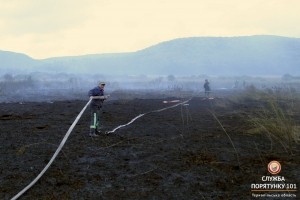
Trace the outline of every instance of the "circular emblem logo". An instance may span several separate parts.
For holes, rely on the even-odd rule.
[[[268,167],[268,171],[272,174],[278,174],[281,170],[281,164],[277,161],[271,161],[270,163],[269,161]]]

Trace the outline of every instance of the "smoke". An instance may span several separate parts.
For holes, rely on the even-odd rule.
[[[180,76],[169,75],[167,76],[160,76],[134,75],[120,76],[97,74],[79,74],[53,73],[35,72],[28,74],[5,74],[0,77],[0,102],[48,102],[64,100],[88,100],[87,94],[89,90],[97,86],[100,80],[106,82],[105,94],[112,94],[112,99],[141,97],[147,98],[147,94],[158,95],[158,97],[175,96],[179,97],[186,93],[197,95],[201,95],[203,91],[203,84],[205,79],[209,80],[212,91],[229,90],[241,90],[250,85],[262,89],[266,88],[277,87],[283,84],[293,84],[299,88],[299,79],[285,75],[282,77],[250,77],[246,76],[234,77],[222,77],[202,75]]]

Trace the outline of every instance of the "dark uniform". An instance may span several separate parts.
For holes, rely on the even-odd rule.
[[[93,99],[90,104],[91,118],[90,132],[90,136],[95,136],[96,134],[96,133],[100,132],[99,127],[100,116],[102,111],[102,106],[105,99]],[[103,96],[104,98],[104,89],[101,89],[99,86],[102,84],[98,84],[100,85],[90,90],[88,94],[90,96],[88,97],[95,96]],[[105,85],[103,82],[103,86]]]
[[[207,79],[206,79],[204,84],[205,94],[206,97],[209,97],[210,89],[209,83]]]

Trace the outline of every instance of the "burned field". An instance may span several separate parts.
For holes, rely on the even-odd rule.
[[[267,169],[268,163],[273,160],[279,161],[282,166],[281,176],[288,182],[299,184],[300,146],[295,142],[288,146],[282,145],[281,141],[262,133],[249,133],[249,116],[261,109],[261,102],[253,100],[231,101],[226,96],[221,98],[207,99],[200,97],[195,97],[185,104],[159,112],[151,112],[138,119],[128,126],[122,128],[108,135],[103,134],[98,137],[88,137],[89,129],[89,110],[87,109],[70,136],[64,147],[52,165],[42,178],[19,199],[251,199],[251,183],[261,183],[261,177],[270,175]],[[87,101],[57,101],[59,102],[17,103],[0,103],[1,110],[0,121],[1,125],[0,172],[0,199],[10,199],[31,182],[40,172],[49,161],[70,126]],[[120,125],[125,124],[140,114],[174,105],[175,103],[164,104],[163,101],[175,100],[175,97],[165,99],[147,99],[115,100],[107,101],[103,110],[103,131],[110,131]],[[292,115],[293,120],[299,123],[299,115]]]

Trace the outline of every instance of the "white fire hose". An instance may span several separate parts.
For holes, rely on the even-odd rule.
[[[17,199],[33,186],[43,175],[46,172],[53,162],[63,147],[73,129],[79,120],[86,109],[87,107],[90,103],[92,99],[90,99],[78,115],[75,120],[72,124],[61,142],[59,146],[53,155],[51,159],[48,163],[36,178],[28,185],[16,195],[10,200],[15,200]]]
[[[51,159],[48,163],[36,178],[28,185],[16,195],[10,200],[15,200],[19,198],[21,196],[28,190],[41,178],[51,165],[63,147],[72,131],[84,112],[90,103],[92,99],[90,99],[78,115],[75,120],[72,124],[61,142],[59,146],[53,155]],[[192,100],[190,99],[188,100],[183,102],[177,101],[175,102],[180,102],[180,103],[161,109],[156,110],[141,114],[132,119],[131,121],[126,124],[122,125],[120,125],[112,130],[105,133],[108,134],[113,133],[117,130],[124,127],[129,125],[139,118],[148,114],[156,112],[161,112],[168,109],[176,107],[180,105],[185,105],[188,101]]]

